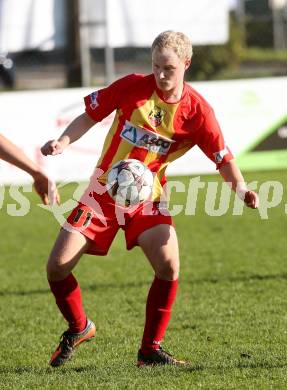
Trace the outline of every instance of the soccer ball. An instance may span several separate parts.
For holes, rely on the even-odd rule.
[[[152,172],[141,161],[134,159],[128,159],[126,160],[121,160],[113,165],[108,175],[108,193],[112,196],[116,203],[122,206],[129,206],[136,205],[143,202],[148,199],[151,194],[154,180]]]

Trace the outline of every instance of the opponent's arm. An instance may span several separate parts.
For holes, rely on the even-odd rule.
[[[37,174],[39,170],[36,164],[26,156],[22,150],[1,134],[0,135],[0,158],[8,162],[9,163],[14,165],[23,170],[29,174],[33,177]]]
[[[5,137],[0,134],[0,158],[11,164],[12,164],[28,173],[30,175],[31,175],[34,181],[34,187],[36,191],[41,198],[44,204],[55,203],[59,203],[60,199],[55,183],[49,180],[48,178],[34,162],[28,158],[24,152],[18,147]]]
[[[247,187],[242,174],[240,170],[236,164],[235,160],[231,160],[221,167],[219,171],[224,180],[231,185],[232,189],[236,192],[240,199],[242,199],[248,207],[253,208],[257,208],[259,204],[259,199],[257,193],[253,191],[249,191]]]
[[[46,156],[47,155],[56,155],[62,153],[66,147],[80,138],[93,126],[96,122],[91,119],[87,113],[83,113],[76,118],[71,122],[63,133],[58,140],[51,140],[46,143],[41,149],[42,154]]]

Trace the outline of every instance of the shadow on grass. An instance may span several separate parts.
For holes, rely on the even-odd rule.
[[[275,364],[266,362],[253,362],[245,363],[241,362],[236,364],[228,366],[223,365],[209,366],[198,365],[186,367],[182,367],[181,370],[188,371],[188,372],[207,371],[211,370],[214,371],[227,371],[237,369],[242,369],[240,370],[247,369],[286,369],[287,367],[287,363],[279,363]]]
[[[25,291],[26,290],[14,291],[8,290],[0,291],[0,297],[5,296],[23,296],[36,295],[47,294],[51,291],[48,289],[37,289],[33,290],[29,290]]]
[[[219,277],[215,277],[196,279],[191,279],[187,282],[188,281],[182,281],[182,283],[187,283],[193,285],[205,283],[209,283],[213,284],[218,283],[222,283],[245,282],[256,281],[277,280],[287,280],[287,273],[282,273],[282,274],[260,275],[261,274],[243,275],[233,276]]]
[[[218,364],[219,365],[205,365],[197,364],[193,365],[192,362],[190,365],[186,366],[174,367],[170,367],[176,372],[201,372],[218,371],[222,372],[223,371],[230,371],[238,369],[242,370],[263,369],[268,369],[266,370],[275,369],[287,369],[287,362],[282,363],[262,362],[250,362],[246,363],[242,362],[235,363],[237,364],[227,366]],[[161,369],[158,366],[157,369]],[[148,369],[153,369],[152,367]]]
[[[104,290],[111,289],[118,289],[122,290],[124,288],[139,288],[145,286],[149,287],[150,285],[150,281],[143,281],[145,282],[124,283],[126,284],[118,283],[97,283],[89,285],[85,285],[84,283],[81,283],[81,290],[86,291],[94,291],[104,289]],[[17,291],[9,290],[0,291],[0,297],[3,296],[22,296],[37,295],[41,295],[50,294],[50,291],[47,287],[46,289],[24,290]]]
[[[172,369],[174,373],[184,373],[216,371],[229,371],[237,369],[243,370],[262,369],[287,369],[287,363],[279,363],[275,364],[266,362],[258,362],[240,363],[228,366],[224,365],[211,365],[207,366],[198,364],[178,367],[172,366],[167,366],[163,367],[159,366],[155,367],[144,367],[138,368],[134,365],[128,367],[135,369],[140,373],[150,371],[159,372],[159,371]],[[0,366],[0,375],[14,374],[17,375],[34,374],[38,376],[59,376],[74,373],[78,373],[85,374],[94,373],[101,370],[94,365],[85,365],[87,366],[69,367],[63,367],[55,369],[50,367],[44,368],[39,368],[31,366],[22,366],[16,367],[4,366]],[[115,365],[112,366],[116,369],[120,368]]]
[[[287,280],[287,274],[283,273],[284,274],[262,275],[257,274],[237,276],[221,277],[216,278],[216,277],[205,278],[185,280],[181,280],[181,284],[187,284],[196,285],[205,283],[210,284],[229,283],[246,282],[255,281],[278,280]],[[81,288],[84,291],[94,291],[104,289],[119,289],[121,290],[125,288],[133,289],[150,286],[151,281],[139,281],[141,282],[121,283],[97,283],[89,285],[82,283]],[[0,291],[0,297],[11,296],[26,296],[33,295],[50,294],[50,290],[47,288],[45,289],[26,290],[14,291],[8,290]]]
[[[70,367],[66,367],[56,368],[48,367],[42,368],[31,366],[24,366],[14,367],[4,366],[0,366],[0,375],[5,374],[16,374],[20,375],[27,374],[33,374],[42,376],[53,375],[60,375],[64,374],[65,375],[72,372],[81,373],[94,371],[97,369],[95,365],[86,365],[88,366]]]

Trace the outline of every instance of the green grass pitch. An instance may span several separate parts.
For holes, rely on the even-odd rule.
[[[207,215],[204,206],[206,190],[200,190],[195,215],[189,217],[183,213],[175,217],[181,252],[181,267],[180,286],[171,321],[163,346],[179,358],[190,360],[192,364],[188,368],[163,367],[138,369],[135,365],[137,352],[142,335],[146,295],[153,276],[150,268],[139,248],[126,252],[122,232],[117,237],[107,257],[84,256],[74,272],[82,287],[85,309],[98,328],[95,340],[80,346],[73,360],[58,370],[49,368],[48,361],[66,325],[58,312],[45,278],[45,262],[59,228],[51,213],[37,206],[38,198],[32,193],[24,193],[31,203],[31,210],[25,217],[10,217],[7,212],[7,204],[17,203],[8,196],[7,188],[1,205],[0,232],[1,261],[0,278],[0,389],[15,389],[184,389],[287,389],[287,304],[286,283],[287,279],[286,248],[286,173],[282,171],[263,172],[245,174],[248,183],[256,179],[261,184],[268,180],[281,182],[284,191],[280,205],[268,210],[268,219],[261,219],[258,212],[245,208],[242,216],[232,216],[232,206],[224,216],[216,217]],[[63,202],[73,194],[74,186],[69,185],[61,189]],[[186,193],[173,192],[173,204],[185,203]],[[204,181],[222,181],[218,176],[201,176]],[[187,184],[190,178],[180,178]]]

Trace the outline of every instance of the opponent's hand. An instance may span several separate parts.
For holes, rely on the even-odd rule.
[[[43,155],[47,156],[48,155],[57,155],[62,153],[64,149],[64,147],[60,141],[55,140],[51,140],[41,147],[41,151]]]
[[[41,198],[44,205],[49,205],[59,204],[60,202],[60,196],[57,188],[55,183],[48,178],[47,176],[40,172],[33,176],[34,182],[34,188],[37,193],[40,197]]]
[[[253,191],[247,191],[245,194],[244,198],[244,202],[246,205],[246,206],[251,208],[254,209],[258,208],[259,204],[259,198],[257,193]]]

